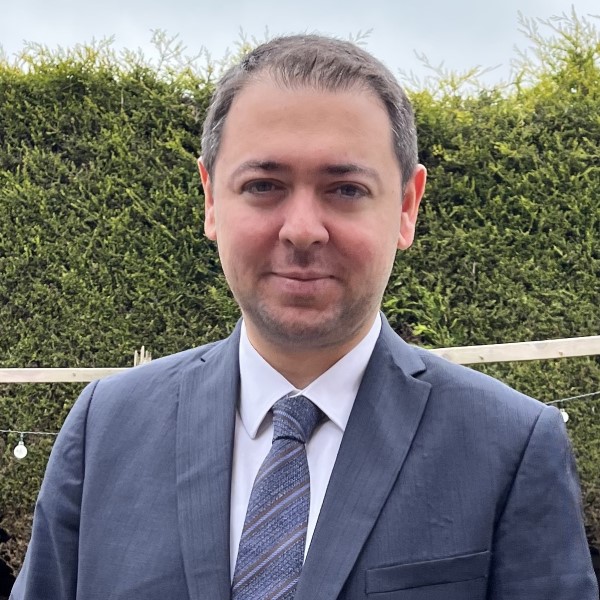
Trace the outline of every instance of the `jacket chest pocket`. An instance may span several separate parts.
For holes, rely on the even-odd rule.
[[[489,566],[490,551],[476,553],[441,559],[369,569],[366,573],[366,594],[374,600],[455,600],[484,600],[487,589],[487,578]]]

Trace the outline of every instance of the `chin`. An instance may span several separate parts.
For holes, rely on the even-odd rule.
[[[352,337],[360,325],[350,326],[356,321],[343,311],[323,311],[296,309],[291,309],[280,311],[266,311],[255,306],[253,310],[243,312],[252,322],[261,335],[275,345],[292,349],[305,349],[329,347],[342,344]]]

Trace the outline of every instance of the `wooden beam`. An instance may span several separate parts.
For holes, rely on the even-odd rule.
[[[435,354],[459,364],[478,364],[500,362],[515,362],[535,360],[543,360],[583,356],[600,355],[600,335],[585,337],[488,345],[442,348],[430,350]],[[68,382],[79,383],[88,382],[127,370],[127,368],[0,368],[0,383],[51,383]]]
[[[600,355],[600,336],[587,336],[589,337],[567,338],[550,340],[487,345],[443,348],[431,350],[436,354],[458,364],[478,364],[500,362],[514,362],[563,358],[585,356]]]
[[[83,382],[88,382],[121,372],[128,370],[127,368],[7,368],[5,369],[0,369],[0,383],[59,383],[70,382],[74,383]]]

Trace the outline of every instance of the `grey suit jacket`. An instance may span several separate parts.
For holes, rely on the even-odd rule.
[[[380,600],[596,600],[598,594],[582,524],[579,485],[565,428],[558,411],[520,394],[497,381],[405,344],[385,322],[362,382],[339,451],[297,591],[296,600],[371,599]],[[158,360],[88,386],[71,411],[53,449],[35,511],[33,534],[25,562],[13,591],[12,600],[227,600],[230,596],[229,549],[229,513],[232,452],[236,405],[239,394],[238,329],[227,340]]]

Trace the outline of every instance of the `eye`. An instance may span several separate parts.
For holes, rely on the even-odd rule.
[[[278,188],[273,182],[265,180],[258,180],[247,183],[243,187],[243,191],[251,194],[262,195],[272,193],[278,189]]]
[[[361,186],[354,184],[348,183],[338,185],[332,190],[335,196],[347,199],[358,199],[369,195],[368,190]]]

